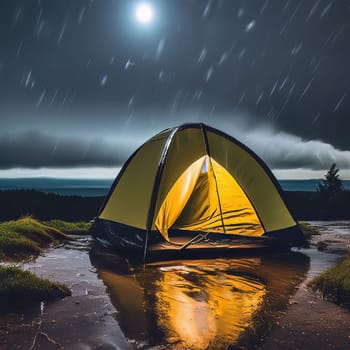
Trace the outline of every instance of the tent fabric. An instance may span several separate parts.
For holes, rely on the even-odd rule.
[[[172,227],[176,220],[183,211],[196,185],[205,161],[205,157],[202,157],[191,165],[178,179],[172,187],[158,212],[155,222],[155,226],[164,237],[165,239],[169,241],[168,232],[169,228]]]
[[[159,186],[157,200],[155,208],[155,213],[158,213],[159,209],[164,201],[166,196],[177,180],[189,166],[202,157],[206,155],[206,149],[202,134],[200,129],[191,128],[187,129],[179,130],[174,136],[168,151],[161,180]],[[154,221],[151,229],[156,229]]]
[[[287,208],[281,196],[281,189],[271,172],[261,159],[245,146],[233,138],[217,130],[202,124],[190,124],[163,131],[142,145],[126,163],[117,178],[98,217],[102,219],[149,231],[158,231],[169,241],[168,231],[172,229],[195,231],[196,230],[247,236],[261,236],[268,232],[278,231],[298,225]]]
[[[212,157],[226,169],[239,184],[254,205],[255,209],[261,220],[266,231],[274,231],[297,225],[295,221],[286,207],[276,186],[267,172],[267,167],[265,168],[256,160],[257,156],[252,154],[252,151],[247,151],[239,145],[232,142],[213,132],[209,131],[207,133],[210,152]]]
[[[171,132],[166,132],[159,136],[151,139],[138,150],[123,172],[116,186],[110,195],[102,211],[99,216],[99,218],[121,223],[145,230],[147,221],[150,201],[152,195],[153,187],[160,159],[165,145]]]
[[[240,187],[230,174],[219,164],[208,156],[201,158],[190,166],[180,177],[171,189],[158,212],[156,220],[156,227],[166,240],[169,240],[168,231],[171,228],[182,230],[197,231],[206,231],[230,234],[242,234],[252,236],[260,236],[264,234],[264,231],[252,205]],[[206,164],[207,169],[200,174],[204,164]]]

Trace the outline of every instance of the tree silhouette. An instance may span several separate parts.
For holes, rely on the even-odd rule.
[[[318,191],[323,198],[327,200],[333,199],[335,196],[344,190],[342,181],[339,176],[339,169],[336,168],[336,164],[334,163],[333,163],[321,183],[318,184]]]

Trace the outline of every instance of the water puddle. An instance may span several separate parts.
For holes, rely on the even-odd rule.
[[[97,269],[98,276],[106,286],[112,302],[118,312],[119,324],[126,337],[148,346],[158,346],[162,345],[166,348],[179,349],[226,349],[229,345],[244,343],[260,336],[265,329],[261,321],[269,322],[274,313],[282,309],[287,303],[296,286],[304,279],[309,267],[309,258],[299,253],[259,257],[204,260],[160,262],[127,271],[118,271],[118,265],[113,266],[103,252],[99,254],[95,250],[90,254],[92,263]]]

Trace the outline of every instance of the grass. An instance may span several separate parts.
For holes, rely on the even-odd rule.
[[[87,234],[91,227],[91,223],[82,221],[78,222],[69,222],[57,219],[53,220],[42,222],[46,225],[50,227],[56,228],[56,229],[66,233],[67,234]]]
[[[45,247],[58,240],[72,240],[67,234],[78,234],[87,233],[90,227],[90,223],[82,222],[73,223],[60,220],[53,220],[45,222],[41,222],[29,216],[14,220],[0,223],[0,260],[21,260],[32,256],[36,256],[41,253],[43,247]]]
[[[60,298],[71,295],[71,291],[66,286],[40,278],[28,271],[21,270],[20,268],[11,266],[0,266],[0,305],[4,308],[12,308],[15,306],[24,306],[29,305],[34,302],[45,300],[50,300]]]
[[[321,234],[320,233],[318,228],[308,223],[304,222],[299,222],[299,226],[301,229],[305,237],[308,241],[310,240],[312,236],[317,235]]]
[[[18,219],[0,223],[0,260],[11,261],[26,260],[33,256],[37,256],[41,253],[43,248],[59,240],[72,240],[67,234],[77,234],[88,233],[91,224],[84,222],[79,222],[73,223],[60,220],[53,220],[45,222],[41,222],[29,216]],[[22,306],[28,305],[38,301],[60,298],[71,294],[70,290],[63,285],[46,280],[38,277],[29,271],[25,271],[17,267],[4,266],[0,265],[0,308],[12,309],[19,304]]]
[[[0,223],[0,258],[3,260],[16,260],[23,259],[30,256],[40,254],[42,247],[46,246],[56,240],[68,239],[69,237],[64,233],[52,227],[50,227],[38,221],[31,217],[25,217],[15,221],[9,221]]]
[[[91,225],[85,222],[68,222],[60,220],[54,220],[43,222],[37,220],[30,216],[15,220],[0,223],[0,260],[14,261],[25,260],[33,256],[37,256],[41,253],[43,248],[57,241],[73,239],[66,234],[77,234],[88,233]],[[40,278],[29,271],[25,271],[17,267],[0,265],[0,307],[3,309],[12,309],[16,306],[26,306],[38,301],[55,299],[64,297],[71,294],[70,290],[63,285]]]
[[[315,291],[320,291],[324,296],[333,301],[339,304],[350,306],[350,253],[345,259],[338,264],[330,268],[312,280],[308,285]]]

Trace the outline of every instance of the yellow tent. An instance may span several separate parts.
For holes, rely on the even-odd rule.
[[[281,196],[282,191],[276,179],[261,159],[244,145],[235,139],[213,128],[203,124],[186,124],[175,128],[165,130],[147,141],[129,158],[116,179],[99,213],[93,234],[99,239],[123,249],[144,247],[145,251],[150,239],[160,233],[163,241],[172,242],[171,232],[175,230],[186,232],[201,231],[229,235],[235,235],[249,237],[261,237],[278,231],[278,237],[287,242],[287,236],[290,243],[302,239],[292,228],[297,228],[297,223],[288,210]]]

